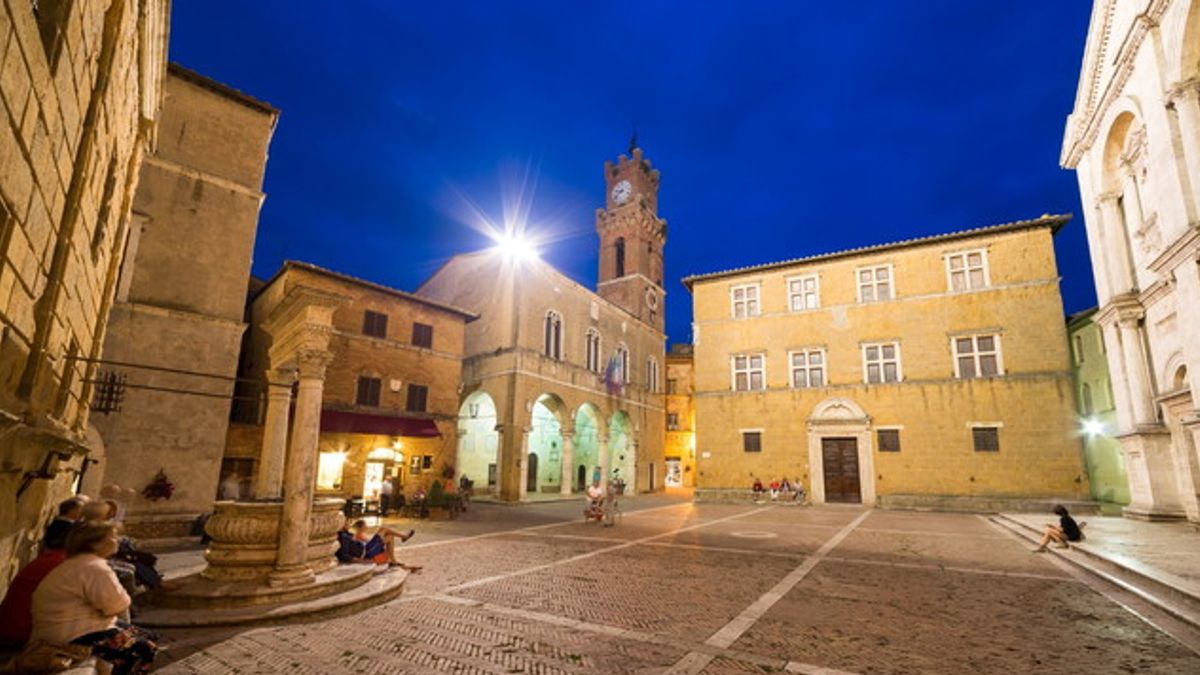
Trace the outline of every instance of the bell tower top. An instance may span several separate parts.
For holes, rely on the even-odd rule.
[[[597,293],[659,330],[663,330],[662,302],[665,292],[663,288],[663,250],[666,238],[666,221],[657,215],[657,197],[660,181],[660,174],[637,146],[636,132],[630,142],[630,155],[620,155],[616,162],[606,161],[604,167],[606,191],[606,206],[596,211],[596,226],[600,241],[600,265]]]

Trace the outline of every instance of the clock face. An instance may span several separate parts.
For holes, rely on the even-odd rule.
[[[628,180],[622,180],[613,187],[612,192],[612,199],[617,204],[623,204],[628,201],[632,193],[632,186]]]

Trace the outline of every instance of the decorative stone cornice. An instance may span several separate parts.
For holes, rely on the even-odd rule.
[[[1112,297],[1106,305],[1097,312],[1095,320],[1097,324],[1106,325],[1114,323],[1124,327],[1136,326],[1145,316],[1145,310],[1138,295],[1134,293],[1123,293]]]
[[[1112,17],[1117,0],[1107,0],[1102,21],[1100,25],[1103,35],[1099,42],[1093,44],[1090,37],[1080,87],[1084,86],[1083,81],[1087,79],[1087,97],[1077,96],[1076,108],[1069,117],[1060,162],[1063,167],[1073,169],[1095,142],[1101,131],[1100,127],[1108,110],[1120,97],[1135,67],[1136,55],[1152,29],[1158,26],[1172,0],[1149,0],[1146,9],[1134,19],[1133,25],[1118,49],[1110,79],[1101,93],[1101,78],[1105,71],[1103,65],[1106,61],[1111,37]]]
[[[1183,234],[1164,249],[1165,250],[1147,265],[1148,269],[1161,275],[1168,273],[1188,261],[1196,262],[1200,260],[1200,223],[1196,223],[1189,226]]]
[[[1200,77],[1194,77],[1187,80],[1178,82],[1168,88],[1164,94],[1164,99],[1168,107],[1174,107],[1177,103],[1195,98],[1200,98]]]

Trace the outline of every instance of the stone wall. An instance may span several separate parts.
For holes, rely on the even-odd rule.
[[[952,496],[1087,496],[1088,483],[1082,457],[1051,232],[1061,220],[1052,218],[932,239],[929,243],[889,246],[695,281],[696,438],[699,488],[748,488],[754,478],[799,477],[818,502],[822,496],[812,480],[820,475],[824,438],[856,438],[862,500],[870,504],[872,495],[906,494]],[[1000,376],[959,378],[952,346],[954,339],[975,334],[998,335]],[[986,251],[987,286],[967,291],[950,291],[946,256],[968,250]],[[864,344],[898,341],[900,382],[865,384]],[[789,353],[802,348],[824,349],[824,385],[792,387]],[[731,358],[738,354],[762,354],[765,364],[765,390],[732,391]],[[861,268],[890,265],[893,300],[860,303],[857,282]],[[789,277],[818,274],[820,307],[790,312],[785,290]],[[761,296],[761,314],[747,318],[732,318],[732,286],[757,283]],[[998,427],[999,452],[975,451],[973,427]],[[878,430],[897,430],[901,441],[898,453],[878,450]],[[761,431],[761,452],[743,451],[745,431]]]
[[[136,229],[131,233],[104,349],[105,361],[204,374],[198,375],[106,364],[104,370],[127,377],[128,388],[123,411],[94,418],[107,450],[104,460],[94,469],[103,473],[103,483],[136,489],[139,495],[126,505],[126,527],[133,536],[173,536],[187,534],[196,517],[209,512],[217,491],[233,389],[243,331],[246,291],[257,228],[268,146],[279,114],[274,108],[172,63],[165,85],[159,144],[145,162],[134,203]],[[170,498],[150,501],[139,494],[161,468],[177,489]]]
[[[0,2],[0,95],[6,115],[0,123],[0,374],[0,491],[10,497],[0,501],[0,585],[5,585],[23,561],[30,557],[55,504],[72,492],[75,474],[97,437],[87,432],[93,366],[87,359],[98,358],[129,224],[129,212],[142,158],[153,138],[165,62],[168,3],[161,0],[114,0],[110,2],[42,1],[36,11],[28,0]]]
[[[1074,108],[1067,120],[1060,163],[1078,177],[1099,308],[1094,320],[1103,330],[1116,405],[1115,432],[1126,457],[1131,501],[1125,514],[1145,518],[1187,518],[1200,523],[1200,413],[1195,394],[1200,388],[1200,288],[1200,93],[1200,0],[1095,0]]]

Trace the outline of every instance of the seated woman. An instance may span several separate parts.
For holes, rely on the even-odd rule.
[[[335,555],[341,563],[351,563],[386,564],[393,567],[401,567],[410,571],[418,571],[422,567],[405,565],[396,560],[394,552],[394,545],[397,538],[402,542],[407,541],[415,532],[411,529],[405,534],[387,527],[382,527],[372,536],[367,535],[367,523],[363,520],[352,521],[348,518],[338,534],[339,548]]]
[[[1062,548],[1067,549],[1071,548],[1068,542],[1080,542],[1083,538],[1082,528],[1086,523],[1077,523],[1069,514],[1066,508],[1061,505],[1056,505],[1053,509],[1054,513],[1060,517],[1060,526],[1047,525],[1039,545],[1035,548],[1033,552],[1046,552],[1049,542],[1055,542]]]
[[[138,675],[149,671],[157,652],[156,638],[142,629],[117,620],[117,615],[128,609],[131,601],[107,563],[107,558],[116,553],[120,544],[116,526],[109,522],[86,522],[74,528],[68,536],[66,544],[67,559],[50,572],[38,586],[33,596],[33,626],[29,650],[37,648],[38,644],[61,645],[69,644],[89,648],[92,655],[111,664],[113,675]]]

